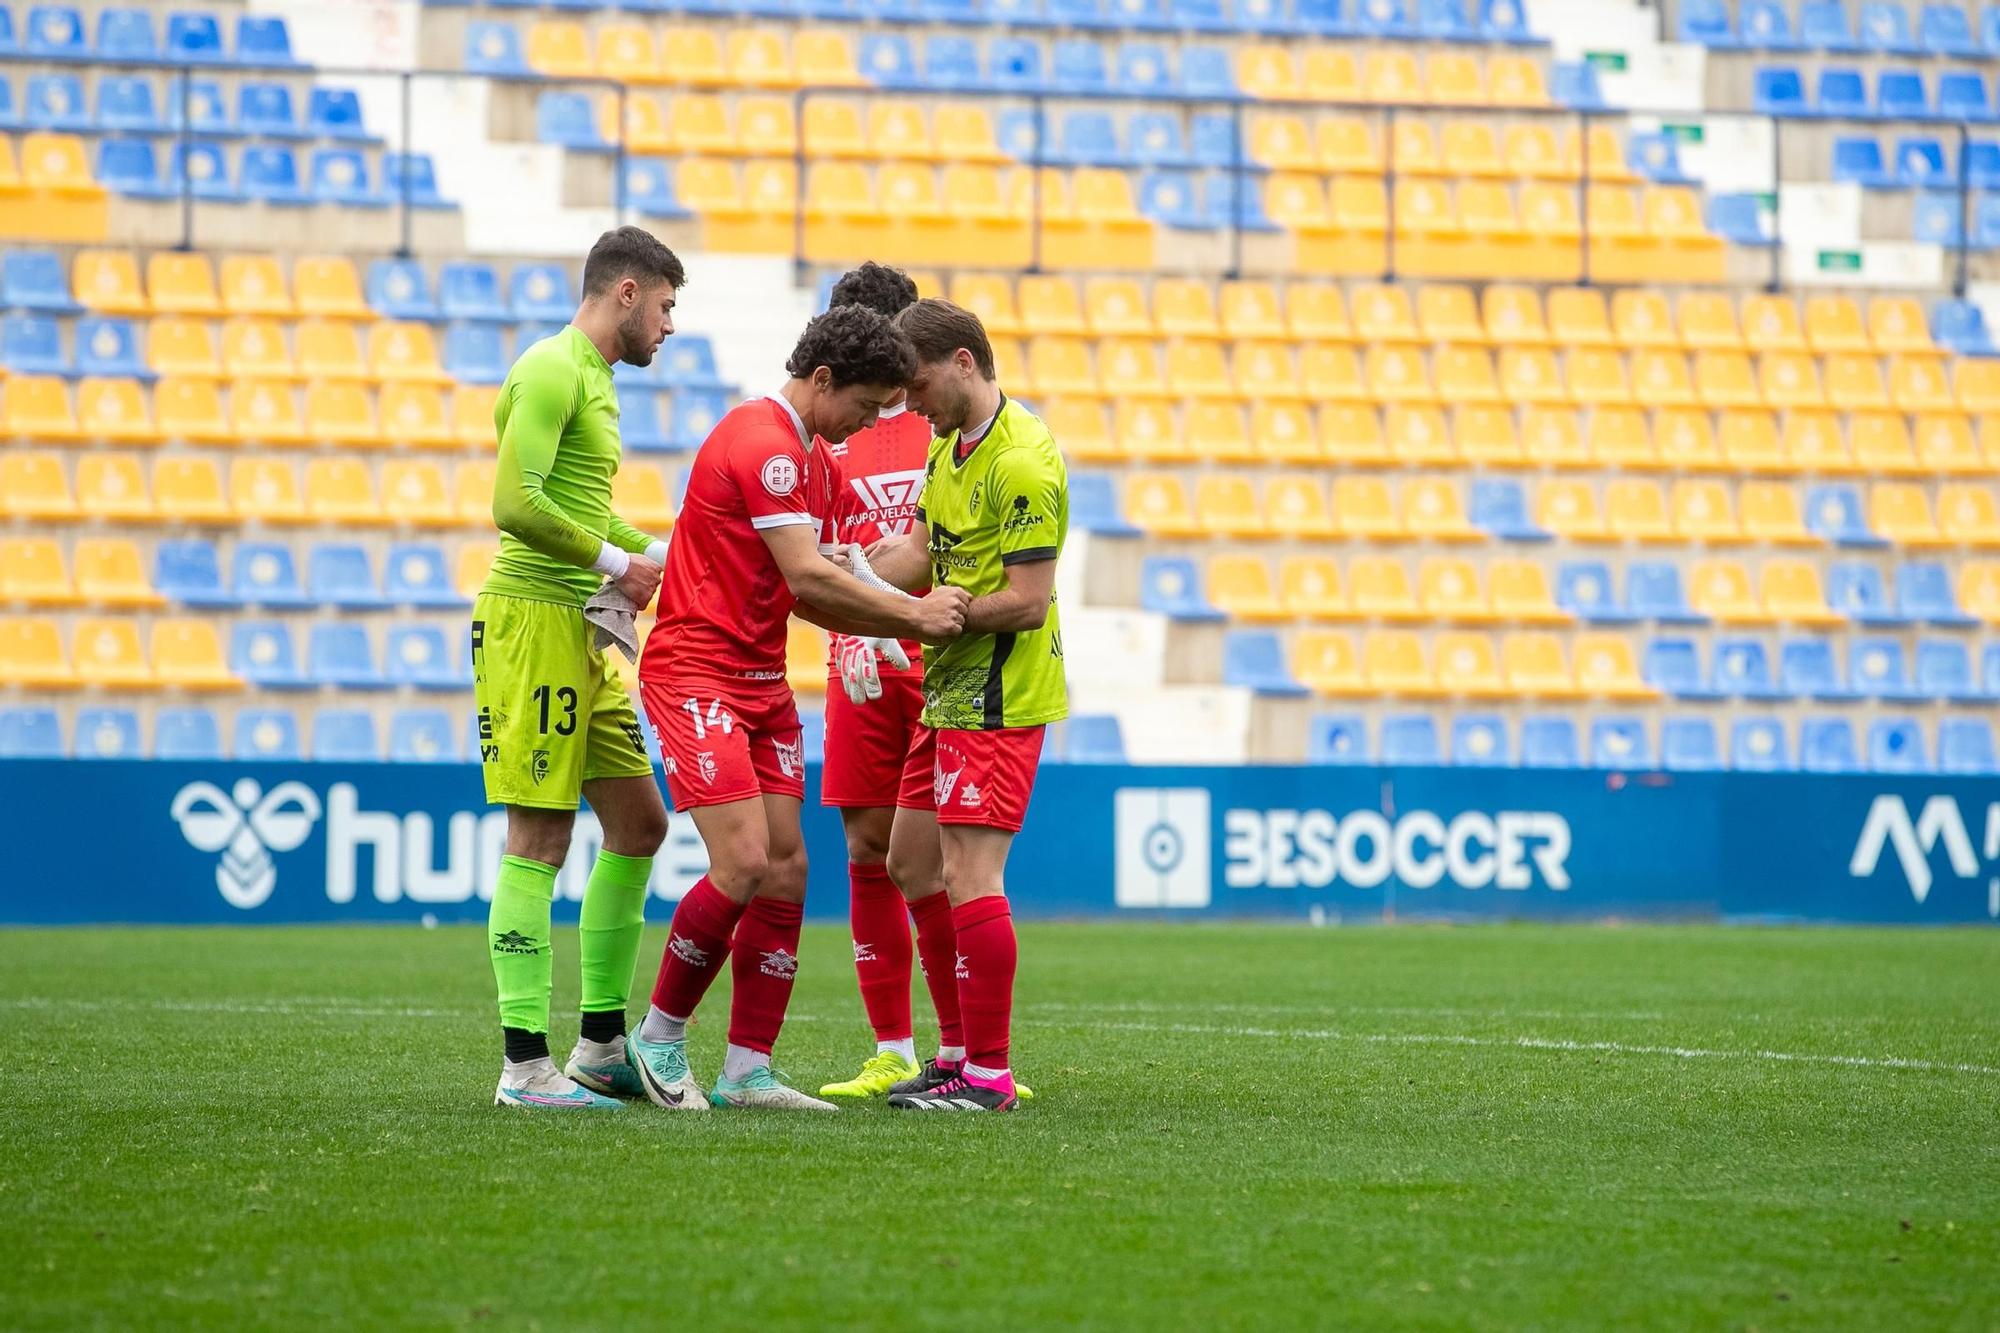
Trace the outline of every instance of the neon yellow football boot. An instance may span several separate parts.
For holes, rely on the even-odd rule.
[[[893,1084],[917,1076],[921,1071],[919,1066],[892,1050],[880,1050],[866,1061],[857,1075],[846,1081],[830,1083],[820,1089],[821,1097],[861,1099],[887,1095]]]

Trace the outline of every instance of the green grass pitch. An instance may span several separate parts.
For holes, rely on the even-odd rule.
[[[1024,929],[1014,1064],[1042,1095],[1014,1117],[911,1117],[874,1106],[827,1118],[727,1112],[687,1118],[642,1106],[586,1119],[534,1117],[489,1106],[498,1060],[484,941],[476,928],[89,930],[0,933],[0,1046],[8,1072],[0,1138],[0,1325],[15,1329],[94,1327],[561,1328],[913,1327],[2000,1328],[2000,936],[1990,932],[1570,927],[1328,929],[1118,924]],[[811,928],[779,1063],[803,1086],[846,1074],[870,1048],[840,930]],[[556,1047],[574,1039],[574,933],[558,931]],[[698,1075],[720,1061],[726,979],[706,1003],[693,1037]],[[641,959],[641,997],[662,940],[653,930]]]

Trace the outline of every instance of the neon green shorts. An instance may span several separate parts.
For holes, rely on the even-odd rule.
[[[607,777],[650,777],[653,771],[630,697],[603,654],[591,646],[589,629],[578,607],[482,592],[474,602],[471,647],[485,793],[488,803],[569,810],[578,807],[584,782]]]

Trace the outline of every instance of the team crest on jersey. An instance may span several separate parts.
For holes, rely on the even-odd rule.
[[[787,778],[797,777],[802,767],[802,740],[789,743],[778,741],[773,742],[774,751],[782,773]]]
[[[705,783],[712,785],[716,778],[718,771],[717,764],[713,752],[698,752],[695,757],[695,761],[699,775]]]
[[[869,511],[860,518],[874,521],[884,536],[905,534],[909,531],[925,478],[924,469],[913,469],[852,478],[849,484]]]
[[[800,480],[800,469],[793,459],[782,454],[767,459],[759,475],[763,486],[772,496],[781,498],[792,494],[798,487]]]

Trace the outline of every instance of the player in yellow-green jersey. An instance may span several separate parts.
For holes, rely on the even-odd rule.
[[[666,833],[666,815],[630,697],[594,641],[582,608],[608,576],[640,608],[653,601],[667,548],[611,511],[612,481],[622,462],[612,363],[646,366],[667,336],[684,271],[676,255],[649,232],[628,225],[603,234],[584,261],[582,300],[570,325],[521,353],[501,389],[494,409],[499,452],[492,515],[503,536],[495,563],[473,606],[470,641],[486,799],[507,808],[507,841],[491,899],[488,935],[506,1054],[495,1103],[533,1109],[610,1109],[642,1090],[624,1054],[625,1014],[653,859]],[[566,1069],[557,1070],[548,1050],[552,899],[580,799],[587,799],[603,825],[603,842],[585,889],[580,918],[581,1036]]]
[[[962,1065],[928,1062],[919,1075],[894,1087],[889,1105],[910,1110],[1008,1111],[1018,1103],[1008,1050],[1017,946],[1004,886],[1005,861],[1026,810],[1047,724],[1067,716],[1066,689],[1054,577],[1069,520],[1064,459],[1045,424],[997,385],[992,347],[978,318],[955,304],[922,299],[899,314],[895,323],[916,349],[919,367],[907,393],[910,409],[930,419],[934,434],[913,532],[869,552],[876,572],[903,587],[961,587],[971,596],[961,637],[924,650],[924,736],[911,752],[911,766],[927,766],[932,780],[929,807],[914,798],[908,769],[890,839],[891,872],[918,879],[925,856],[940,858],[956,939],[958,995],[966,1046]]]

